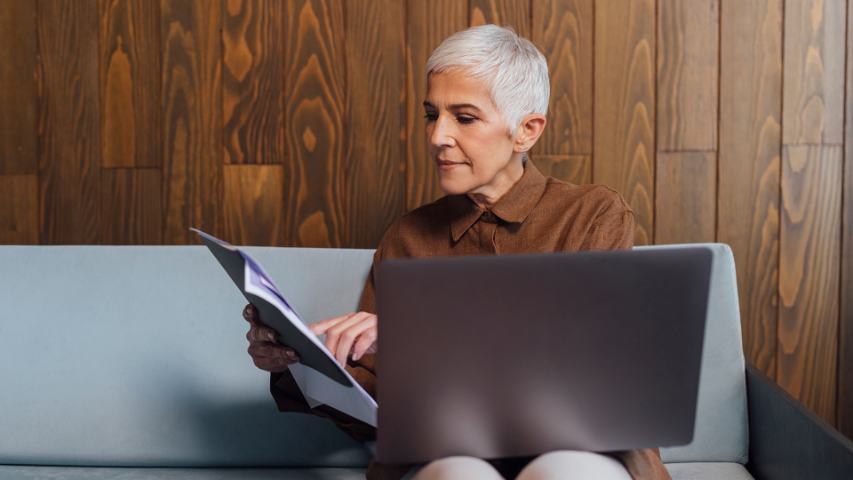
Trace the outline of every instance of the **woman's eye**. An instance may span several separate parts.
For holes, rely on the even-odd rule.
[[[458,116],[457,117],[457,121],[462,124],[469,124],[473,123],[476,119],[475,117],[464,115],[460,115]]]
[[[426,113],[424,116],[427,122],[433,122],[437,120],[438,115],[434,113]]]

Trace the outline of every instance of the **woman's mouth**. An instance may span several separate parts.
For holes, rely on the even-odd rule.
[[[443,160],[437,160],[437,164],[439,169],[442,170],[451,170],[456,167],[460,166],[464,164],[463,162],[455,162]]]

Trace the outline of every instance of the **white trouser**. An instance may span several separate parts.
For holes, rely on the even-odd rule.
[[[537,457],[522,470],[516,480],[552,480],[556,479],[575,480],[631,480],[631,476],[619,461],[611,457],[594,453],[575,451],[554,451]],[[428,464],[416,473],[412,480],[453,480],[460,479],[503,480],[502,476],[486,461],[473,457],[456,456],[436,460]]]

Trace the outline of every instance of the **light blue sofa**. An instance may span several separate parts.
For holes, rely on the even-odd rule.
[[[207,250],[199,246],[1,246],[0,257],[0,478],[98,479],[102,478],[249,479],[361,479],[368,457],[365,449],[321,418],[277,412],[268,390],[268,376],[254,367],[246,353],[246,322],[240,317],[244,300]],[[745,364],[742,353],[734,265],[729,248],[724,245],[709,245],[715,256],[695,439],[691,445],[662,451],[675,479],[752,478],[746,468],[749,450]],[[303,317],[312,321],[353,309],[372,259],[371,250],[272,248],[247,248],[267,269]],[[843,447],[839,456],[843,470],[849,460]]]

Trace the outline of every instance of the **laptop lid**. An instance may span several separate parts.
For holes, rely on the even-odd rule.
[[[378,268],[377,301],[379,319],[378,372],[378,461],[392,463],[423,462],[455,454],[494,458],[534,455],[558,449],[609,451],[687,444],[692,440],[712,256],[706,247],[673,250],[596,252],[491,256],[468,256],[384,261]]]

